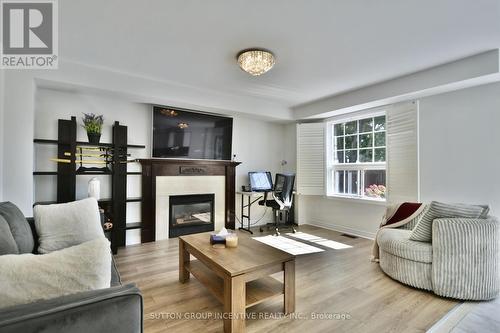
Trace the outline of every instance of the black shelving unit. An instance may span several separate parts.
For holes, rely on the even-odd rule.
[[[57,182],[57,200],[53,202],[36,202],[34,205],[70,202],[76,200],[76,177],[80,175],[110,175],[112,197],[99,200],[99,205],[105,212],[106,217],[110,219],[113,224],[111,232],[111,245],[113,253],[117,253],[119,247],[125,246],[126,240],[126,230],[141,229],[141,222],[126,224],[126,203],[131,202],[142,202],[142,198],[138,197],[127,198],[126,194],[127,184],[127,175],[141,175],[141,172],[127,172],[127,163],[123,163],[126,158],[128,149],[144,149],[145,145],[132,145],[127,143],[127,127],[116,121],[113,125],[113,143],[105,143],[93,144],[76,140],[77,127],[76,118],[72,116],[70,120],[58,119],[58,140],[44,139],[34,139],[34,143],[56,145],[58,149],[58,159],[70,159],[70,163],[57,163],[57,171],[34,171],[33,176],[56,176]],[[91,171],[77,171],[77,165],[78,161],[76,157],[77,146],[88,146],[110,148],[117,153],[113,154],[112,168],[107,172]]]
[[[111,148],[115,146],[111,143],[99,143],[98,145],[92,144],[88,142],[78,141],[76,141],[76,145],[81,146],[98,146],[102,147]],[[59,140],[45,139],[34,139],[34,143],[41,144],[49,144],[56,145],[60,143],[60,141]],[[127,148],[132,148],[143,149],[146,147],[143,145],[127,144]]]
[[[37,171],[33,172],[33,175],[56,175],[58,174],[57,171]]]
[[[141,222],[137,222],[135,223],[127,223],[126,228],[126,230],[139,229],[143,228],[142,227],[142,223]]]

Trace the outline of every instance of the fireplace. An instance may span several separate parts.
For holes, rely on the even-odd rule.
[[[141,242],[144,243],[169,238],[170,220],[169,211],[170,197],[176,195],[214,193],[216,197],[214,203],[214,231],[225,227],[229,229],[235,229],[235,178],[236,168],[241,162],[218,160],[157,159],[138,159],[142,167],[142,189],[141,220],[142,224],[141,233]]]
[[[214,202],[215,194],[192,194],[188,195],[171,195],[169,198],[169,239],[183,235],[210,231],[214,231]]]

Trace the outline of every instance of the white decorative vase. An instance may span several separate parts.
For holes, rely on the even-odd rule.
[[[91,179],[88,184],[88,196],[91,197],[95,198],[97,200],[101,199],[100,198],[100,182],[98,178],[95,177]]]

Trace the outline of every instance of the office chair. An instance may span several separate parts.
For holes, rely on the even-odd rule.
[[[274,188],[272,192],[273,200],[267,200],[268,192],[264,193],[264,200],[259,201],[259,205],[273,208],[274,222],[267,224],[267,230],[272,225],[275,229],[275,236],[279,235],[279,214],[285,214],[285,221],[288,221],[290,211],[293,201],[293,190],[295,178],[295,174],[291,173],[282,174],[278,173],[275,178]],[[292,228],[294,234],[296,231],[292,224],[284,227]],[[263,232],[263,227],[260,227],[260,231]]]

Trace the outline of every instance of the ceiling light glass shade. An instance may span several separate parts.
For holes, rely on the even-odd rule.
[[[256,76],[263,74],[270,70],[275,64],[275,60],[274,55],[270,52],[263,50],[259,50],[255,49],[253,50],[249,50],[243,51],[239,54],[237,59],[239,64],[240,68],[251,75]]]

